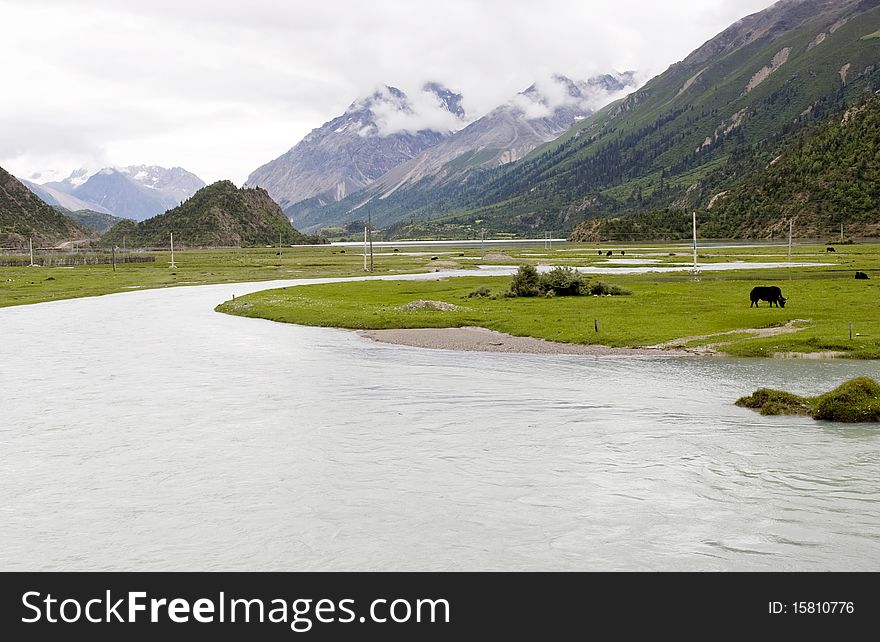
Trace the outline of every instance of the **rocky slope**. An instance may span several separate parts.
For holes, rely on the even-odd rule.
[[[422,193],[429,192],[443,185],[465,182],[471,173],[479,170],[495,168],[519,161],[539,146],[559,137],[578,121],[588,116],[625,90],[634,86],[633,71],[622,74],[608,74],[577,82],[563,75],[555,75],[534,84],[505,103],[444,140],[390,170],[366,188],[335,206],[327,207],[325,203],[308,202],[287,211],[304,229],[313,229],[324,225],[342,223],[365,216],[361,210],[366,203],[370,203],[379,224],[393,222],[408,211],[413,200],[418,201]],[[386,207],[387,198],[396,193],[399,208]]]
[[[386,86],[367,97],[351,104],[345,113],[314,130],[285,154],[254,171],[249,177],[245,185],[249,187],[263,187],[285,209],[307,199],[314,199],[321,204],[340,200],[369,184],[393,168],[439,142],[449,135],[450,130],[461,126],[464,113],[461,107],[461,96],[435,83],[426,85],[418,101],[412,100],[398,89]]]

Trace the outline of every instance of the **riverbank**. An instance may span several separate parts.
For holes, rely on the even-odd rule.
[[[576,344],[553,342],[537,338],[515,336],[479,327],[463,327],[459,328],[430,328],[371,330],[358,331],[359,336],[382,343],[430,349],[476,352],[597,356],[655,356],[659,354],[685,356],[709,352],[691,351],[672,348],[614,348],[606,346]]]
[[[4,307],[138,290],[184,286],[296,279],[364,276],[364,261],[360,247],[322,246],[283,247],[279,255],[278,248],[226,248],[176,251],[173,268],[170,251],[149,252],[155,261],[141,263],[123,263],[122,257],[147,256],[137,252],[117,252],[118,263],[114,271],[112,264],[40,267],[0,267],[0,308]],[[487,241],[485,249],[473,244],[460,246],[408,242],[375,247],[372,276],[436,271],[440,269],[469,269],[473,271],[493,265],[514,266],[527,263],[551,266],[563,265],[613,274],[624,268],[635,270],[686,270],[692,258],[689,246],[680,244],[630,245],[553,245],[552,249],[512,242],[499,248]],[[721,268],[747,269],[751,266],[780,264],[787,258],[786,251],[778,246],[759,245],[715,246],[700,249],[699,262],[706,271]],[[880,273],[880,245],[842,246],[836,254],[827,255],[821,245],[795,246],[792,256],[794,264],[821,263],[832,270],[853,264],[857,269]],[[59,262],[70,256],[57,250],[41,250],[36,253],[36,262]],[[29,262],[28,255],[4,255],[6,259]]]
[[[602,280],[632,292],[631,296],[605,296],[510,298],[504,296],[511,277],[468,276],[430,281],[376,281],[314,285],[260,292],[219,305],[219,312],[296,324],[367,331],[368,338],[407,345],[469,350],[545,352],[557,354],[595,354],[610,350],[634,350],[644,353],[674,352],[742,356],[880,358],[880,319],[876,313],[877,289],[873,281],[856,281],[847,268],[831,267],[780,270],[742,270],[693,276],[685,273],[601,275]],[[756,285],[778,283],[788,300],[786,307],[750,307],[749,291]],[[489,340],[469,329],[463,334],[435,330],[478,328],[507,335]],[[521,342],[524,337],[545,343]]]
[[[0,308],[4,307],[133,291],[173,287],[310,278],[346,277],[363,275],[363,258],[348,250],[324,246],[283,247],[280,254],[277,248],[230,248],[176,251],[172,268],[170,252],[149,252],[156,259],[152,262],[122,263],[120,252],[115,271],[112,264],[40,267],[0,267]],[[401,255],[377,262],[375,274],[393,274],[430,270],[430,257]],[[64,257],[64,253],[54,252],[51,257]],[[38,261],[45,259],[49,253],[36,256]],[[30,257],[19,257],[28,262]]]

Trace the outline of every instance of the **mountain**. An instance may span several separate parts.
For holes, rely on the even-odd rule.
[[[71,211],[88,210],[109,214],[109,210],[95,203],[91,203],[84,201],[69,193],[48,185],[42,185],[23,179],[19,179],[22,183],[48,205]]]
[[[46,204],[35,195],[22,183],[0,167],[0,246],[22,250],[27,248],[29,238],[33,239],[35,246],[52,246],[71,241],[87,241],[95,235]]]
[[[120,217],[142,220],[163,212],[177,205],[206,184],[195,175],[179,167],[169,168],[142,165],[118,168],[105,168],[91,175],[85,170],[78,170],[62,181],[51,182],[38,186],[36,191],[46,202],[73,210],[86,209],[113,214]],[[64,195],[75,198],[76,202],[66,201]]]
[[[216,247],[274,245],[281,241],[286,244],[311,242],[294,228],[280,208],[263,189],[238,188],[229,181],[219,181],[201,189],[180,205],[162,214],[139,223],[124,221],[114,226],[100,241],[102,245],[122,245],[124,236],[128,246],[164,247],[170,244],[170,234],[174,233],[176,247]]]
[[[557,138],[579,120],[592,114],[598,106],[606,104],[609,96],[633,86],[633,72],[617,75],[606,75],[579,82],[558,74],[541,85],[534,84],[511,100],[440,143],[390,171],[373,185],[382,199],[395,191],[410,186],[427,177],[433,177],[436,184],[458,179],[471,169],[501,166],[521,159],[538,146]]]
[[[880,236],[880,219],[877,208],[880,182],[880,94],[874,94],[852,107],[836,110],[817,121],[785,136],[777,137],[749,153],[731,160],[718,181],[726,180],[725,189],[715,195],[699,219],[700,235],[707,238],[786,238],[792,220],[795,236],[821,239],[836,238],[842,224],[848,236]],[[587,220],[574,229],[570,237],[577,241],[638,238],[688,238],[691,232],[690,213],[671,207],[666,210]]]
[[[566,231],[588,218],[681,207],[705,210],[714,197],[727,187],[717,179],[733,159],[755,152],[764,142],[820,119],[830,111],[852,105],[880,86],[880,9],[878,0],[784,0],[761,12],[745,17],[635,92],[579,122],[557,140],[539,147],[518,163],[470,175],[466,183],[442,186],[408,202],[408,220],[390,232],[405,236],[451,226],[463,234],[501,230],[530,234],[543,230]],[[395,193],[384,207],[394,207]]]
[[[367,97],[353,102],[343,114],[314,130],[282,156],[255,170],[246,181],[245,187],[263,187],[285,209],[305,200],[314,198],[320,204],[337,201],[373,182],[389,170],[441,141],[463,124],[464,111],[461,106],[461,96],[435,83],[429,83],[412,99],[397,88],[385,86]]]
[[[446,184],[464,182],[469,174],[477,170],[500,167],[519,160],[541,145],[559,137],[573,125],[610,101],[614,95],[634,86],[634,72],[607,74],[584,81],[575,81],[563,75],[555,75],[526,89],[507,102],[449,137],[389,171],[364,190],[343,201],[338,207],[303,206],[287,212],[305,229],[317,228],[328,223],[346,222],[365,215],[357,210],[370,202],[377,222],[381,225],[396,221],[410,212],[412,201],[420,199],[422,193]],[[393,206],[386,204],[387,198],[396,193]],[[409,190],[415,190],[415,196],[409,199],[405,194]]]
[[[72,211],[61,209],[61,213],[73,220],[82,226],[98,234],[104,234],[117,224],[128,219],[124,219],[105,213],[88,210],[82,210]]]

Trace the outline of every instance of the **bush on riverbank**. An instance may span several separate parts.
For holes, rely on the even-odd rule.
[[[556,267],[544,274],[540,274],[533,265],[522,265],[514,276],[507,296],[514,297],[533,297],[544,296],[551,297],[556,296],[565,297],[589,295],[596,296],[620,296],[631,295],[630,291],[618,286],[601,282],[590,283],[589,279],[576,270],[568,267]]]
[[[608,284],[600,281],[590,285],[588,289],[588,294],[595,296],[628,296],[633,293],[629,290],[613,284]]]
[[[537,270],[534,266],[526,264],[520,267],[511,282],[509,290],[510,297],[536,297],[542,295],[541,286],[541,278]]]
[[[556,267],[539,277],[539,288],[545,295],[552,293],[553,296],[578,296],[583,295],[588,285],[587,281],[581,274],[572,268],[564,267]]]
[[[762,415],[805,415],[817,420],[851,423],[870,422],[880,422],[880,384],[868,377],[858,377],[842,384],[830,392],[811,398],[801,397],[787,392],[768,389],[759,389],[752,395],[740,398],[736,403],[737,406],[759,410]]]

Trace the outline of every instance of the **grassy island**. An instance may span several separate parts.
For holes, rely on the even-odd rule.
[[[876,314],[879,290],[872,281],[856,281],[848,270],[809,268],[785,270],[748,270],[746,263],[741,271],[705,272],[697,278],[685,272],[590,276],[583,296],[555,296],[509,297],[512,277],[462,277],[428,281],[379,281],[313,285],[259,292],[224,303],[217,308],[220,312],[297,324],[365,330],[480,327],[520,337],[531,337],[556,342],[625,348],[683,349],[698,353],[723,353],[736,356],[793,356],[814,355],[871,359],[880,357],[880,315]],[[789,302],[785,308],[750,308],[749,293],[754,284],[780,284]],[[592,296],[592,291],[604,292],[606,286],[595,287],[601,282],[626,296]],[[446,306],[408,307],[413,301],[436,301]]]
[[[819,420],[851,423],[870,422],[880,422],[880,384],[868,377],[859,377],[846,382],[828,393],[813,397],[803,397],[786,392],[768,389],[760,389],[751,395],[737,400],[736,405],[757,410],[763,415],[804,415]]]

